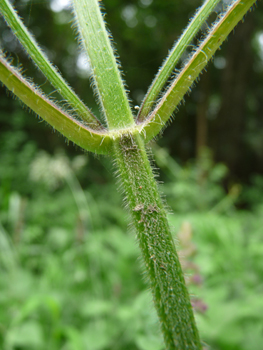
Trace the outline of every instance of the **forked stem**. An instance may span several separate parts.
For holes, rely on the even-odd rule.
[[[133,224],[136,229],[138,242],[141,249],[146,269],[152,292],[153,298],[159,318],[166,346],[166,350],[184,350],[189,349],[193,350],[202,349],[198,332],[196,326],[189,295],[185,283],[183,274],[168,223],[167,218],[167,214],[160,196],[158,188],[145,148],[142,138],[139,134],[132,135],[126,134],[115,141],[114,145],[116,162],[118,166],[123,185],[127,198]]]
[[[190,299],[167,219],[167,214],[159,192],[145,148],[144,144],[157,135],[170,117],[173,111],[214,53],[236,24],[240,21],[256,0],[235,0],[212,27],[207,37],[198,47],[177,77],[173,80],[152,112],[146,117],[151,110],[152,104],[147,104],[149,97],[145,100],[146,109],[142,109],[142,118],[135,124],[124,85],[99,6],[99,0],[73,0],[76,19],[84,46],[87,50],[93,72],[93,80],[98,97],[108,125],[108,130],[95,131],[80,123],[46,98],[16,70],[8,63],[3,54],[0,54],[0,78],[6,86],[33,110],[68,138],[88,150],[98,153],[113,153],[118,167],[130,210],[132,221],[137,233],[137,237],[144,261],[167,350],[201,350],[202,346],[196,326]],[[35,60],[38,66],[43,66],[50,81],[55,80],[60,92],[63,90],[60,76],[44,61],[31,36],[24,30],[26,41],[20,40],[31,55],[35,54],[39,60]],[[167,60],[157,79],[153,85],[150,96],[155,100],[172,70],[178,54],[175,49],[173,53]],[[67,87],[63,85],[68,101],[81,115],[86,113],[86,120],[91,125],[100,126],[91,114]],[[190,24],[186,39],[178,52],[184,49],[200,25],[195,27]],[[23,29],[15,14],[10,12],[10,17],[19,27],[10,25],[14,31]],[[7,18],[9,14],[9,1],[3,0],[4,5],[0,6],[3,15]],[[216,4],[217,0],[206,1],[207,16],[210,12],[209,4]],[[204,13],[200,12],[196,18],[203,18]]]

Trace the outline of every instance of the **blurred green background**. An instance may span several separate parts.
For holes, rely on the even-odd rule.
[[[151,298],[144,276],[132,228],[127,229],[129,220],[113,174],[115,169],[110,159],[83,153],[31,113],[0,86],[0,349],[7,350],[159,350],[164,349],[155,312],[151,304]],[[259,1],[256,9],[248,14],[243,24],[237,27],[202,75],[199,82],[175,114],[173,122],[153,147],[153,153],[160,171],[160,188],[167,200],[170,213],[169,217],[185,271],[201,335],[206,349],[221,350],[261,350],[263,341],[263,77],[263,4]],[[117,49],[133,106],[139,105],[159,66],[201,2],[196,0],[104,0],[106,19]],[[65,0],[20,0],[12,2],[44,50],[81,97],[99,117],[99,111],[93,98],[89,80],[89,68],[75,38],[74,20]],[[52,88],[31,63],[1,18],[0,23],[0,43],[13,60],[13,64],[23,67],[26,76],[30,76],[50,96],[57,97]],[[203,33],[217,14],[213,13],[202,29]]]

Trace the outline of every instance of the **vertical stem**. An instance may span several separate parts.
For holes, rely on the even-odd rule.
[[[89,61],[93,72],[93,84],[94,90],[97,95],[99,100],[110,130],[126,128],[135,124],[124,85],[118,65],[107,30],[106,30],[104,18],[100,10],[100,0],[75,0],[73,1],[76,20],[82,40],[83,45],[89,57]]]
[[[185,283],[183,274],[168,223],[164,206],[159,193],[158,188],[145,149],[144,144],[141,138],[138,134],[134,135],[127,134],[116,140],[114,145],[116,161],[118,166],[130,210],[133,223],[136,229],[137,237],[142,253],[155,304],[161,325],[167,350],[182,350],[186,349],[197,350],[201,349],[201,345],[188,292]]]

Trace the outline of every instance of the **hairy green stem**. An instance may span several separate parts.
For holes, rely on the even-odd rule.
[[[34,85],[23,78],[19,71],[17,70],[9,64],[0,50],[0,79],[11,92],[20,98],[23,103],[24,103],[45,120],[53,127],[70,140],[86,150],[104,154],[110,153],[112,145],[112,141],[109,135],[101,131],[95,131],[84,125],[77,120],[51,101],[38,89]]]
[[[95,91],[98,97],[108,125],[110,130],[126,128],[135,124],[119,69],[109,37],[109,35],[106,29],[104,19],[100,10],[99,3],[97,0],[74,0],[74,8],[80,34],[81,34],[82,42],[88,55],[93,72],[93,80]]]
[[[249,10],[256,0],[235,0],[220,17],[218,21],[213,25],[207,36],[195,51],[191,55],[188,61],[166,91],[151,114],[145,119],[141,125],[145,132],[145,141],[148,142],[160,132],[167,122],[175,109],[182,100],[184,96],[190,89],[193,83],[205,67],[218,49],[233,29]]]
[[[147,116],[152,107],[146,103],[142,114],[143,118],[135,124],[119,69],[99,6],[99,0],[73,0],[77,24],[93,70],[93,80],[109,129],[95,131],[84,125],[53,103],[11,66],[0,51],[0,78],[6,86],[34,111],[69,139],[85,149],[98,153],[112,153],[116,160],[131,213],[132,221],[137,233],[137,238],[140,246],[166,346],[166,350],[201,350],[201,345],[186,285],[167,220],[166,212],[146,152],[144,143],[151,140],[163,127],[176,107],[212,56],[226,38],[229,33],[257,0],[234,0],[232,4],[212,27],[206,38],[192,54],[180,73],[171,83],[152,112]],[[8,0],[0,0],[0,9],[7,21],[11,18],[10,27],[22,37],[21,42],[40,68],[46,64],[42,59],[42,53],[13,12],[10,18]],[[151,88],[146,102],[156,98],[177,61],[177,55],[183,50],[198,28],[190,24],[181,43],[168,58]],[[218,0],[210,0],[205,3],[208,15]],[[76,102],[74,93],[66,98],[73,107]],[[52,79],[60,79],[55,69],[49,77],[52,84]],[[202,20],[206,18],[199,14],[193,21]],[[63,89],[59,81],[57,86],[60,93]],[[82,108],[76,108],[82,118]],[[95,122],[91,114],[89,122]],[[46,71],[54,68],[47,66]]]
[[[142,106],[139,112],[137,120],[140,122],[144,120],[150,112],[152,107],[161,91],[165,85],[168,79],[172,73],[176,65],[181,58],[183,53],[194,38],[200,29],[206,19],[211,13],[220,0],[206,0],[196,13],[193,19],[190,21],[188,26],[183,33],[180,38],[175,44],[159,71],[152,83],[143,101]]]
[[[40,48],[33,37],[18,16],[8,0],[0,0],[0,14],[2,14],[4,18],[33,61],[43,74],[48,78],[50,82],[57,90],[60,94],[78,114],[82,119],[89,123],[89,126],[95,129],[101,129],[102,125],[69,86],[64,79],[59,73],[57,69],[53,66],[44,53]]]
[[[132,135],[127,134],[114,141],[115,157],[117,163],[130,210],[133,224],[136,229],[137,237],[142,253],[155,304],[161,325],[167,350],[182,350],[189,349],[194,350],[201,349],[200,341],[194,318],[193,312],[181,267],[167,220],[166,211],[160,196],[156,182],[146,152],[142,138],[139,134]]]

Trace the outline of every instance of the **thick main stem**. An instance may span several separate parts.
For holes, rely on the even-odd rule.
[[[197,330],[188,292],[186,287],[184,278],[166,216],[166,211],[162,202],[147,154],[141,137],[138,135],[125,135],[115,141],[114,149],[117,163],[130,210],[133,223],[136,229],[137,237],[142,253],[153,296],[154,301],[160,321],[166,347],[166,350],[186,350],[184,349],[198,350],[202,348]]]

